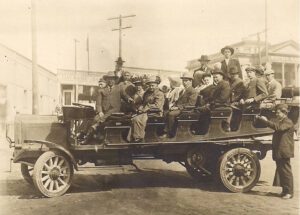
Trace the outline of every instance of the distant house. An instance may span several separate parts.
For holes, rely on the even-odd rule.
[[[269,49],[268,53],[269,57],[268,61],[272,63],[272,68],[275,72],[275,78],[281,82],[284,87],[291,86],[299,86],[299,76],[300,54],[300,48],[299,44],[292,40],[288,40],[274,45],[269,44]],[[246,40],[230,45],[236,50],[233,57],[239,59],[244,74],[245,76],[245,68],[250,65],[259,65],[259,61],[263,66],[267,60],[265,56],[265,43],[263,42],[258,43],[257,41]],[[219,52],[214,54],[208,55],[211,60],[209,64],[211,66],[214,64],[223,60],[223,55]],[[186,68],[190,71],[194,71],[200,67],[200,64],[196,58],[192,60],[188,61]]]

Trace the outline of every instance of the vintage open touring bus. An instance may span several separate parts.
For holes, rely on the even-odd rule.
[[[149,110],[149,117],[146,128],[146,135],[144,141],[140,143],[134,143],[126,140],[131,124],[131,116],[120,113],[115,113],[108,119],[108,123],[103,130],[98,131],[104,139],[97,136],[84,145],[80,144],[77,138],[79,128],[83,121],[94,117],[96,113],[92,107],[79,104],[62,107],[63,115],[57,116],[16,115],[14,125],[14,137],[7,136],[7,140],[14,149],[12,162],[21,163],[21,171],[25,180],[36,187],[38,191],[45,196],[52,197],[63,195],[70,187],[74,170],[78,170],[78,166],[82,165],[88,162],[93,163],[97,166],[110,165],[134,165],[133,160],[138,159],[160,159],[168,163],[177,162],[184,166],[189,174],[198,181],[215,179],[228,190],[232,192],[247,192],[255,186],[259,179],[261,170],[259,160],[263,159],[271,148],[271,141],[262,137],[271,135],[274,131],[255,121],[256,115],[266,115],[269,119],[275,116],[273,108],[275,103],[287,103],[290,109],[289,116],[295,124],[298,123],[299,113],[299,102],[296,98],[299,94],[299,89],[287,88],[283,90],[283,98],[269,103],[265,101],[264,106],[248,108],[241,113],[241,119],[237,128],[230,131],[225,131],[222,125],[224,120],[229,116],[232,110],[230,107],[217,107],[208,114],[202,116],[192,107],[187,107],[177,119],[177,129],[176,134],[173,138],[161,139],[159,136],[165,123],[163,118],[151,115],[155,110]]]

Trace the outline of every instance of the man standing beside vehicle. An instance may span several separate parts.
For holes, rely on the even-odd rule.
[[[263,121],[266,125],[274,130],[272,142],[272,155],[273,159],[276,163],[276,171],[273,186],[281,186],[282,190],[281,197],[284,199],[291,199],[293,196],[293,176],[291,167],[290,158],[294,158],[294,141],[293,137],[294,131],[294,125],[292,121],[287,117],[288,111],[288,106],[285,104],[278,104],[275,108],[276,114],[276,118],[274,121],[270,121],[264,116],[258,116],[257,119]]]

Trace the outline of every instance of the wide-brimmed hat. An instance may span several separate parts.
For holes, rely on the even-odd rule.
[[[230,67],[229,70],[229,74],[235,75],[233,74],[239,74],[239,72],[237,68],[238,67]]]
[[[234,48],[233,48],[229,46],[226,46],[221,49],[221,53],[224,54],[224,51],[227,49],[231,51],[231,55],[235,54],[234,53]]]
[[[193,80],[194,78],[192,73],[190,72],[184,72],[180,78],[183,79],[188,79]]]
[[[117,79],[117,77],[113,71],[109,71],[106,75],[103,76],[103,79],[106,80],[108,78],[113,78]]]
[[[225,75],[222,71],[221,69],[217,68],[215,68],[212,72],[213,76],[215,74],[219,74],[223,76],[224,78]]]
[[[158,81],[156,76],[151,76],[147,78],[146,83],[147,84],[151,83],[155,83],[159,84],[159,79]]]
[[[210,61],[210,60],[207,55],[201,55],[201,58],[197,60],[201,62],[202,61]]]
[[[169,83],[170,81],[170,86],[175,87],[179,87],[181,85],[181,81],[179,77],[178,78],[172,77],[168,77]]]
[[[271,69],[267,70],[263,73],[266,75],[274,74],[274,71]]]

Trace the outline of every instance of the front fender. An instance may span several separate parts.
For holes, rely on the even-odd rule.
[[[15,150],[14,155],[14,161],[15,163],[20,162],[28,162],[36,160],[40,155],[47,151],[54,150],[61,152],[69,158],[73,165],[76,171],[77,170],[78,172],[78,168],[77,163],[73,155],[64,147],[55,143],[43,140],[25,140],[24,143],[25,143],[21,149],[17,150]]]

